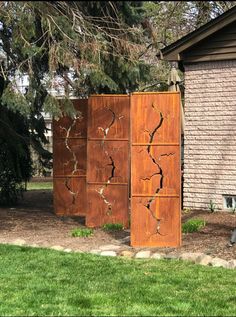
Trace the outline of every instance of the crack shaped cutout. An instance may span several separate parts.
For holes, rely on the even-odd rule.
[[[110,161],[110,163],[106,165],[113,167],[111,169],[111,173],[109,177],[108,178],[107,182],[101,187],[97,191],[97,192],[100,196],[107,207],[106,214],[107,216],[111,216],[112,214],[112,206],[114,202],[114,200],[112,204],[108,199],[107,199],[104,193],[104,192],[107,187],[109,183],[110,184],[112,180],[115,176],[115,171],[116,167],[113,159],[111,155],[106,151],[105,152]]]
[[[120,115],[116,114],[114,110],[110,107],[112,106],[109,106],[104,109],[108,110],[111,113],[112,117],[110,122],[107,126],[106,128],[100,127],[97,128],[99,129],[97,130],[102,131],[103,137],[103,142],[105,141],[107,137],[110,130],[115,123],[116,120],[120,121],[120,120],[124,118],[124,115]]]
[[[155,192],[153,196],[148,200],[146,204],[142,205],[148,210],[149,213],[156,222],[156,231],[152,234],[149,237],[149,238],[154,235],[159,234],[157,235],[165,236],[166,234],[161,233],[161,223],[164,219],[156,217],[155,213],[152,209],[151,206],[156,199],[158,194],[163,187],[164,176],[162,167],[161,166],[158,162],[159,161],[161,157],[173,155],[175,154],[173,152],[160,155],[156,161],[155,157],[151,154],[151,148],[155,135],[160,128],[162,127],[164,119],[164,117],[161,111],[158,112],[158,109],[152,103],[152,108],[158,113],[160,117],[159,121],[152,131],[147,130],[143,131],[149,134],[149,143],[146,149],[147,152],[149,157],[154,164],[155,164],[157,168],[157,172],[153,173],[152,175],[147,177],[141,180],[146,180],[150,181],[154,176],[160,175],[160,183],[159,187],[157,187]]]
[[[67,178],[66,177],[65,186],[69,192],[71,196],[72,200],[72,205],[75,205],[75,203],[79,193],[79,188],[77,191],[73,191],[70,184],[69,185],[70,180],[71,179]]]
[[[69,145],[69,140],[71,131],[76,124],[78,120],[81,120],[81,116],[78,115],[77,114],[68,128],[62,127],[60,125],[60,128],[66,132],[65,141],[65,146],[67,150],[68,150],[72,157],[72,158],[63,164],[65,166],[70,164],[70,162],[74,162],[73,166],[72,175],[73,175],[78,171],[79,171],[78,165],[78,161],[76,157],[76,154]],[[72,197],[72,205],[75,205],[75,202],[77,197],[79,193],[79,190],[75,191],[73,191],[69,184],[69,179],[67,178],[65,182],[65,186],[69,192]]]

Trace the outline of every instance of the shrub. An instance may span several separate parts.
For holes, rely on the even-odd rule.
[[[87,237],[93,234],[93,230],[88,228],[76,228],[71,231],[71,236],[74,237]]]
[[[214,204],[212,200],[210,200],[209,205],[209,211],[212,213],[214,213],[216,209],[216,205]]]
[[[206,223],[204,220],[200,219],[191,219],[186,222],[182,224],[182,232],[185,233],[189,233],[196,232],[205,227]]]
[[[25,188],[25,182],[30,179],[32,172],[32,164],[29,143],[29,128],[25,118],[18,113],[15,113],[0,104],[0,116],[1,120],[0,127],[0,206],[7,206],[14,205],[21,196]]]
[[[111,231],[116,231],[123,230],[123,225],[119,223],[107,223],[109,224],[105,224],[103,227],[104,230]]]

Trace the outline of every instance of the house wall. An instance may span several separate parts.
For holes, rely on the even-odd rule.
[[[225,60],[236,59],[236,20],[234,22],[210,36],[194,45],[190,48],[180,54],[182,60],[186,61],[199,62],[208,61]]]
[[[186,119],[184,145],[184,172],[183,207],[196,209],[205,208],[209,208],[210,199],[215,204],[217,209],[223,209],[223,199],[222,195],[236,195],[236,60],[230,61],[205,62],[185,65],[185,117]]]

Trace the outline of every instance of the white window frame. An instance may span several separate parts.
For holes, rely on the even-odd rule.
[[[223,206],[225,210],[231,210],[229,211],[233,210],[236,210],[236,196],[232,195],[223,195]],[[231,198],[232,200],[232,208],[227,207],[226,200],[227,198]]]

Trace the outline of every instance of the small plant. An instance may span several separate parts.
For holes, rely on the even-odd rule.
[[[93,234],[93,230],[88,228],[76,228],[71,231],[71,236],[74,237],[87,237]]]
[[[191,219],[186,222],[182,224],[182,232],[185,233],[189,233],[196,232],[205,227],[206,223],[204,220],[200,219]]]
[[[184,212],[186,214],[191,212],[191,208],[184,208],[183,210],[183,214]]]
[[[210,200],[209,205],[209,209],[211,213],[215,212],[216,206],[213,202],[214,201]]]
[[[236,213],[236,207],[232,208],[231,212],[234,214]]]
[[[111,231],[117,231],[122,230],[124,229],[122,224],[118,223],[108,223],[104,225],[103,228],[104,230]]]

